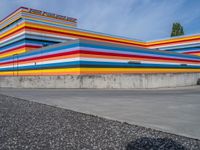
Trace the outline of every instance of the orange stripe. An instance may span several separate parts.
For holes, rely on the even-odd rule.
[[[98,55],[84,54],[80,54],[80,57],[96,58],[103,58],[114,59],[125,60],[129,61],[130,60],[134,60],[149,61],[161,62],[165,62],[180,63],[189,63],[186,61],[180,61],[176,60],[178,61],[173,60],[167,61],[168,60],[158,59],[143,58],[129,57],[112,56],[102,55]],[[193,64],[199,64],[195,62],[196,63],[192,62],[190,63]]]

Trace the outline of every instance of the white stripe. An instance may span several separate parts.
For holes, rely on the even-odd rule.
[[[16,35],[1,41],[1,45],[2,44],[5,42],[17,37],[21,35],[25,34],[25,31],[22,32]]]
[[[52,64],[66,62],[78,61],[82,60],[82,61],[99,62],[115,62],[128,63],[130,61],[134,61],[139,62],[146,64],[156,64],[165,65],[163,64],[170,65],[180,65],[183,63],[175,63],[159,62],[147,61],[133,60],[129,60],[129,61],[125,60],[109,59],[94,58],[80,57],[82,58],[77,57],[75,58],[71,58],[55,60],[44,61],[42,62],[36,62],[35,64],[35,62],[24,64],[18,65],[16,64],[14,65],[19,67],[30,66],[39,65]],[[10,66],[4,66],[0,67],[1,69],[11,67],[13,67],[13,65],[8,65]],[[200,66],[200,64],[186,64],[189,66]]]
[[[177,44],[178,43],[164,45],[162,46],[151,46],[147,47],[152,49],[153,48],[166,48],[167,47],[168,48],[172,46],[183,46],[187,44],[198,44],[200,41],[196,41],[194,42],[188,42]]]
[[[26,33],[35,35],[44,36],[51,37],[60,38],[74,40],[78,38],[73,38],[64,36],[60,36],[51,34],[47,34],[34,32],[26,31]]]
[[[74,58],[70,58],[64,59],[54,60],[39,62],[33,62],[25,64],[19,64],[15,63],[14,65],[20,67],[30,66],[39,65],[52,64],[66,62],[78,61],[81,59],[78,57]],[[4,66],[0,67],[1,69],[4,68],[13,67],[13,63],[12,65],[6,66]]]

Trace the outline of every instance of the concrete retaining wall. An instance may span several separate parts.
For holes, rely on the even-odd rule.
[[[175,87],[195,85],[197,84],[197,81],[200,77],[200,73],[172,73],[168,74],[131,74],[109,75],[78,75],[56,76],[34,76],[4,77],[0,77],[0,87],[9,88],[150,88],[171,87]]]

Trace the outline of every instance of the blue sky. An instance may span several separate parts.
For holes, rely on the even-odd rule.
[[[33,8],[64,15],[77,18],[78,20],[78,28],[101,32],[111,34],[117,35],[143,40],[153,40],[163,38],[167,38],[170,36],[171,28],[173,22],[180,22],[184,26],[185,34],[187,35],[192,34],[196,34],[200,33],[200,0],[0,0],[0,18],[4,17],[19,7],[24,6]]]

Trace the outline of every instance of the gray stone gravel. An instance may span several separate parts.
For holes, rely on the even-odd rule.
[[[106,119],[100,117],[94,116],[59,108],[37,103],[19,99],[2,95],[0,95],[0,150],[10,150],[8,149],[16,150],[64,150],[113,150],[150,149],[154,150],[158,149],[162,150],[167,149],[175,150],[182,149],[200,150],[200,141],[198,140],[176,135],[154,130],[153,129],[137,126]]]

